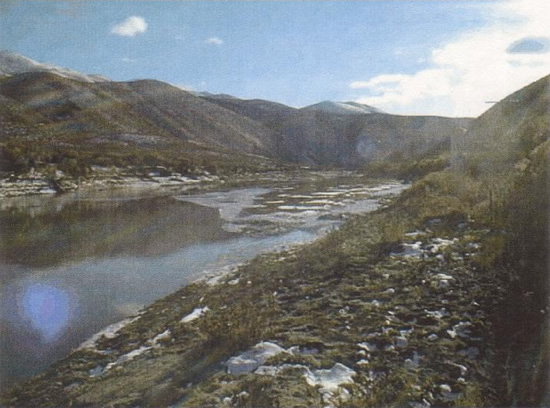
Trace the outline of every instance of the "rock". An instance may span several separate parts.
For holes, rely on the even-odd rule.
[[[447,384],[441,384],[439,387],[441,394],[445,395],[451,393],[452,391],[451,387]]]
[[[371,343],[367,342],[357,343],[358,347],[368,352],[376,351],[378,349],[376,345],[376,344]]]
[[[228,373],[231,374],[237,375],[254,371],[268,359],[280,353],[286,352],[286,350],[276,344],[269,342],[260,342],[250,350],[229,359],[226,364]]]
[[[400,348],[403,348],[407,346],[408,345],[408,341],[406,337],[400,336],[398,338],[397,336],[395,340],[396,342],[396,346]]]
[[[337,390],[340,385],[346,383],[353,383],[352,376],[357,373],[353,370],[340,363],[336,363],[331,369],[322,369],[310,371],[305,374],[307,383],[312,386],[321,386],[321,393],[328,392]]]
[[[200,317],[210,309],[208,307],[200,308],[194,308],[193,312],[183,317],[180,321],[180,323],[188,323],[197,319]]]
[[[467,339],[471,339],[469,327],[471,326],[471,323],[467,322],[459,322],[459,323],[453,326],[452,330],[447,330],[447,332],[452,339],[456,338],[457,336],[463,338]]]

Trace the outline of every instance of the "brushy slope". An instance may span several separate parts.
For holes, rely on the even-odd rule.
[[[85,176],[92,165],[125,167],[130,166],[166,166],[183,174],[192,173],[197,167],[222,173],[226,169],[274,167],[273,161],[265,158],[273,150],[270,130],[255,122],[165,83],[153,81],[86,83],[63,78],[50,73],[28,73],[0,79],[0,93],[3,102],[0,106],[0,141],[2,170],[22,173],[33,167],[42,170],[52,166],[73,175]]]
[[[446,208],[446,212],[481,222],[489,228],[490,234],[484,243],[482,260],[485,267],[497,273],[507,294],[494,316],[498,358],[503,366],[499,390],[503,405],[516,404],[523,406],[537,405],[544,401],[548,402],[549,344],[549,236],[549,137],[550,77],[545,77],[506,98],[475,121],[464,138],[455,142],[452,168],[444,172],[431,174],[419,182],[402,198],[402,209],[416,209],[415,216],[424,217],[423,212]]]

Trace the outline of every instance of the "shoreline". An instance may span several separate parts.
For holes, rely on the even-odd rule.
[[[283,180],[277,180],[278,184],[269,193],[265,198],[254,198],[261,203],[270,201],[278,194],[290,197],[301,197],[299,202],[293,203],[303,205],[309,199],[319,200],[319,195],[332,194],[331,199],[322,201],[326,208],[315,211],[288,211],[289,220],[278,227],[274,226],[284,214],[279,212],[277,204],[273,205],[271,211],[277,212],[271,220],[269,212],[263,213],[263,207],[258,215],[244,211],[242,219],[231,216],[236,211],[240,212],[249,206],[255,211],[261,205],[254,205],[257,201],[253,202],[251,197],[256,197],[258,189],[254,187],[236,188],[230,188],[225,184],[220,191],[212,185],[204,186],[209,192],[204,192],[200,189],[189,195],[167,190],[163,191],[155,190],[144,193],[117,189],[112,192],[96,194],[74,193],[69,193],[50,198],[35,196],[20,199],[2,200],[2,208],[9,218],[11,209],[20,208],[19,211],[28,212],[33,218],[38,215],[43,218],[47,217],[48,211],[53,211],[58,218],[64,211],[81,207],[71,206],[82,200],[84,205],[82,209],[88,208],[87,201],[91,201],[90,205],[96,205],[92,202],[106,200],[115,202],[124,201],[136,202],[135,206],[140,206],[139,202],[149,202],[153,196],[178,195],[177,199],[184,201],[196,197],[200,202],[209,197],[218,197],[219,202],[207,201],[202,203],[208,207],[217,208],[220,212],[223,228],[227,231],[236,231],[236,227],[240,228],[246,237],[243,242],[247,247],[243,249],[243,256],[224,256],[225,262],[231,262],[231,269],[258,253],[275,252],[283,251],[289,248],[289,243],[299,242],[300,246],[320,236],[316,233],[322,231],[326,234],[331,228],[328,224],[340,223],[344,217],[337,215],[329,217],[325,213],[332,211],[339,213],[345,211],[346,206],[336,205],[333,200],[337,200],[332,191],[338,191],[339,196],[345,194],[345,200],[350,211],[356,211],[359,206],[351,205],[356,200],[365,200],[364,209],[374,208],[374,201],[380,202],[380,194],[393,193],[402,188],[402,184],[388,181],[384,183],[372,183],[356,177],[324,181],[317,187],[317,182],[319,178],[325,179],[340,176],[342,172],[311,173],[308,180],[314,180],[314,186],[310,185],[308,181],[305,186],[291,184],[303,195],[294,195],[287,186],[280,185]],[[191,279],[186,279],[186,283],[204,279],[212,283],[222,278],[225,270],[218,270],[224,264],[217,261],[206,265],[201,269],[197,269]],[[167,285],[167,290],[155,297],[149,296],[148,300],[142,304],[147,304],[173,291],[174,286]],[[228,212],[217,207],[218,204],[231,206],[232,210]],[[94,326],[95,331],[116,321],[110,320],[104,322],[102,326]],[[58,354],[60,358],[71,349],[62,347]],[[84,288],[88,278],[84,279],[79,285]],[[270,219],[270,223],[261,223],[266,217]],[[293,228],[305,229],[301,232],[294,232]],[[312,218],[318,218],[317,224],[312,224]],[[159,270],[159,275],[170,275]],[[87,331],[86,335],[91,336],[95,333]],[[68,347],[75,347],[79,344],[73,343]],[[116,316],[121,319],[130,315]],[[228,200],[237,202],[229,204]],[[333,206],[330,210],[328,202]],[[292,198],[286,198],[290,200],[299,200]],[[264,188],[261,192],[269,191]],[[342,183],[342,187],[335,187]],[[252,195],[248,196],[248,189]],[[5,378],[8,382],[8,373]],[[83,342],[87,339],[81,337]]]
[[[92,347],[78,348],[45,372],[5,394],[7,406],[21,406],[26,403],[54,406],[72,402],[76,405],[99,404],[116,401],[120,406],[166,406],[154,398],[168,398],[172,406],[238,406],[245,400],[256,405],[262,402],[259,395],[250,395],[250,388],[258,381],[273,387],[267,407],[272,405],[289,388],[314,407],[319,399],[326,406],[338,406],[338,401],[366,401],[361,377],[371,384],[410,381],[410,402],[422,404],[424,400],[441,405],[474,397],[474,389],[486,390],[492,388],[478,373],[489,361],[475,359],[491,344],[490,334],[469,309],[488,312],[477,290],[464,291],[471,279],[480,280],[468,266],[474,258],[481,232],[470,226],[448,228],[441,220],[417,230],[405,220],[399,231],[404,240],[401,246],[381,247],[393,218],[392,211],[380,209],[365,215],[356,215],[337,229],[314,241],[279,252],[266,253],[217,277],[214,285],[207,282],[213,277],[203,277],[146,307],[116,332],[97,337]],[[441,353],[450,362],[434,373],[435,366],[443,357],[433,360],[427,357],[432,353]],[[55,396],[61,393],[67,396],[45,401],[40,395]],[[218,402],[213,405],[212,396],[204,387],[213,390]],[[421,368],[426,371],[414,382]],[[335,379],[329,387],[326,378]],[[172,378],[167,383],[160,378]]]
[[[68,177],[51,178],[39,173],[32,172],[28,175],[12,175],[0,180],[0,199],[33,196],[46,196],[69,193],[86,193],[122,189],[134,189],[148,191],[178,189],[184,190],[212,183],[224,183],[219,177],[208,174],[195,177],[186,177],[176,173],[166,176],[110,175],[97,175],[83,179]]]
[[[26,174],[9,174],[0,179],[0,199],[8,199],[20,197],[41,196],[53,196],[62,194],[79,193],[85,194],[96,192],[122,190],[122,189],[168,193],[177,192],[183,193],[221,188],[233,188],[237,186],[257,185],[263,183],[277,183],[284,182],[287,177],[301,177],[301,175],[312,175],[317,179],[340,177],[348,177],[367,178],[371,180],[388,181],[396,181],[385,177],[372,177],[357,170],[296,168],[289,170],[270,170],[262,172],[249,172],[217,175],[206,172],[197,175],[187,176],[174,172],[170,172],[163,168],[161,173],[137,174],[121,168],[106,169],[95,166],[92,174],[86,177],[70,177],[58,171],[54,177],[33,170]]]

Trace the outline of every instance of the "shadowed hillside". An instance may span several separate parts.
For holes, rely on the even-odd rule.
[[[415,217],[425,218],[434,215],[473,220],[489,229],[490,233],[485,242],[481,261],[483,270],[492,275],[506,294],[499,303],[493,317],[498,359],[505,369],[495,378],[502,405],[537,406],[548,402],[549,344],[549,254],[549,180],[550,130],[549,119],[550,97],[550,77],[547,76],[509,96],[494,106],[472,123],[469,131],[453,143],[452,167],[443,172],[431,174],[418,182],[403,197],[401,207],[409,212],[413,209]]]
[[[402,116],[379,113],[373,109],[371,113],[362,112],[344,113],[338,110],[318,109],[314,107],[296,109],[272,102],[260,100],[247,100],[218,96],[204,96],[205,99],[259,122],[276,133],[277,156],[293,162],[355,167],[375,162],[389,162],[420,159],[427,154],[438,154],[449,150],[451,139],[463,134],[471,120],[424,116]]]
[[[503,302],[501,312],[498,316],[502,357],[511,365],[505,379],[510,403],[516,403],[522,406],[535,405],[544,400],[548,403],[549,360],[550,356],[548,316],[550,312],[549,307],[549,227],[550,207],[549,203],[550,107],[550,75],[506,98],[475,121],[465,140],[465,171],[483,182],[489,189],[488,213],[495,228],[501,228],[508,233],[494,245],[496,267],[509,274],[508,298]]]

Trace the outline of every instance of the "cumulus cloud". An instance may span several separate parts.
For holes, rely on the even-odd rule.
[[[548,50],[549,39],[545,35],[550,25],[550,2],[546,0],[512,0],[496,3],[490,7],[490,23],[481,29],[464,33],[459,37],[432,51],[427,60],[429,67],[412,74],[386,74],[351,83],[349,88],[365,90],[365,96],[358,98],[358,102],[372,105],[389,112],[408,114],[427,114],[457,116],[477,116],[490,106],[485,102],[499,100],[516,90],[550,73],[550,54]]]
[[[145,33],[148,27],[148,25],[144,18],[139,16],[131,16],[123,21],[117,24],[111,29],[111,33],[116,35],[128,37],[133,37],[139,34]]]
[[[224,41],[218,37],[211,37],[207,39],[206,38],[205,43],[219,46],[221,45],[225,42]]]

